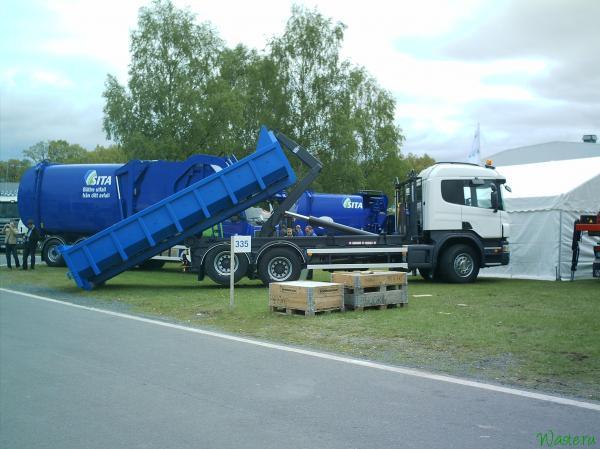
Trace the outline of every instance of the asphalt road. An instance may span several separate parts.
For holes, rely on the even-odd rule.
[[[82,448],[179,448],[218,449],[233,448],[282,449],[305,448],[441,448],[508,448],[513,449],[541,447],[537,434],[551,431],[555,434],[594,436],[600,448],[600,411],[464,386],[249,344],[58,304],[0,291],[0,448]]]

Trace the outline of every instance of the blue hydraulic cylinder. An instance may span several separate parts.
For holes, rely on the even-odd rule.
[[[59,249],[68,267],[70,276],[79,287],[89,290],[128,269],[133,267],[166,249],[182,242],[185,238],[198,234],[223,220],[273,196],[296,181],[296,176],[279,143],[272,132],[262,127],[255,153],[209,176],[131,216],[126,218],[73,246],[63,246]]]

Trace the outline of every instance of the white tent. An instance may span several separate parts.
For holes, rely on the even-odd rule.
[[[582,214],[596,215],[600,210],[600,157],[555,161],[499,167],[496,169],[507,178],[507,185],[511,187],[512,193],[503,190],[505,209],[509,212],[511,260],[508,266],[489,268],[480,273],[485,276],[506,277],[553,280],[558,279],[569,279],[572,254],[571,248],[574,222]],[[580,246],[580,256],[576,278],[590,278],[592,274],[593,246],[600,238],[591,238],[584,232]]]

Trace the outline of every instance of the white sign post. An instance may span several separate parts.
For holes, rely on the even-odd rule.
[[[230,250],[230,308],[234,308],[234,288],[235,266],[235,253],[249,253],[251,250],[251,236],[240,236],[236,235],[231,237]]]

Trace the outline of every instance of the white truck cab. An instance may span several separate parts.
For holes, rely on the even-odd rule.
[[[448,162],[435,164],[397,186],[397,214],[398,232],[414,244],[409,248],[408,267],[417,268],[425,278],[440,277],[451,282],[470,282],[476,278],[480,268],[507,264],[509,260],[508,238],[509,234],[508,218],[503,206],[502,191],[507,180],[491,166],[482,167],[474,164]]]
[[[489,238],[507,237],[508,219],[503,207],[502,196],[502,186],[507,180],[491,167],[484,167],[467,164],[447,163],[440,163],[432,166],[422,171],[418,176],[422,179],[423,197],[423,230],[471,230],[484,239]],[[495,191],[497,197],[496,204],[493,204],[492,195]]]
[[[9,223],[18,220],[18,224],[17,228],[19,233],[17,241],[19,247],[22,243],[22,235],[27,232],[27,229],[19,218],[19,213],[17,203],[17,197],[15,192],[0,192],[0,248],[5,249],[5,235],[3,231],[4,227]]]

